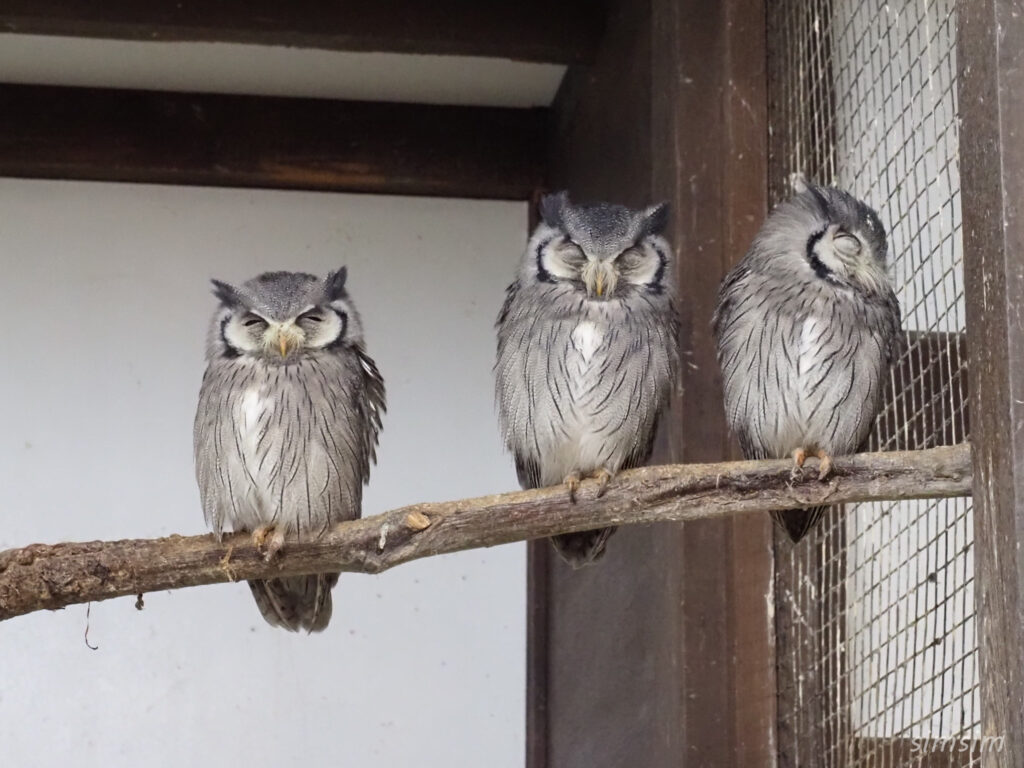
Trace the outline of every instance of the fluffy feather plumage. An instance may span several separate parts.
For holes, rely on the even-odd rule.
[[[565,193],[545,197],[540,206],[543,219],[530,238],[515,281],[509,287],[497,324],[496,398],[505,443],[514,456],[520,484],[525,488],[556,485],[574,477],[603,472],[606,479],[621,469],[641,465],[651,454],[658,418],[667,405],[678,365],[670,247],[660,234],[665,222],[664,205],[638,211],[615,205],[573,206]],[[569,563],[577,567],[600,557],[612,528],[554,537],[553,544]]]
[[[364,351],[360,318],[344,287],[344,268],[322,280],[304,273],[268,272],[236,287],[214,281],[219,306],[211,321],[206,366],[194,428],[196,474],[206,521],[219,537],[225,529],[254,532],[271,525],[278,534],[317,538],[332,524],[360,517],[362,488],[369,476],[385,406],[384,383],[371,358]],[[330,591],[339,577],[337,573],[249,582],[258,605],[267,622],[293,630],[319,631],[327,625],[331,614]]]
[[[887,236],[875,211],[841,190],[809,186],[772,211],[749,250],[723,281],[713,324],[723,376],[727,418],[747,458],[788,458],[801,449],[810,455],[820,451],[829,456],[857,451],[866,439],[880,407],[888,369],[898,355],[900,322],[899,306],[886,272]],[[773,513],[795,542],[815,526],[825,508]]]

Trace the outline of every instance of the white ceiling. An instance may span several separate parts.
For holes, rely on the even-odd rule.
[[[8,34],[0,34],[0,82],[252,94],[261,95],[518,107],[547,106],[552,100],[566,68],[560,65],[528,63],[489,58],[379,53],[355,53],[228,43],[142,42]]]

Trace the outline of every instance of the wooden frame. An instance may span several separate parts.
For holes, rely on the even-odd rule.
[[[15,2],[0,8],[0,28],[16,32],[137,39],[229,41],[352,50],[486,55],[573,64],[551,110],[498,109],[0,85],[0,175],[536,200],[541,189],[568,187],[579,196],[639,204],[666,198],[673,206],[670,235],[678,254],[683,372],[673,410],[662,427],[655,460],[693,462],[735,455],[720,409],[720,384],[707,325],[719,279],[747,246],[767,210],[769,194],[765,4],[759,0],[607,0],[596,12],[589,2],[355,2],[334,8],[232,0],[202,14],[175,2]],[[788,736],[777,728],[773,531],[766,517],[625,529],[617,534],[601,567],[572,572],[555,559],[546,540],[529,545],[528,768],[713,765],[785,766]],[[975,535],[984,737],[1004,737],[1002,752],[984,751],[986,766],[1024,766],[1024,441],[1016,427],[1024,418],[1024,143],[1024,21],[1011,0],[961,0],[959,40],[962,198],[968,325],[966,341],[921,337],[907,373],[943,382],[968,355],[975,473]],[[910,427],[915,436],[932,432],[926,408]],[[896,753],[909,746],[890,739]]]

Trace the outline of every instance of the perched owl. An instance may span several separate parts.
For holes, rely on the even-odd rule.
[[[601,495],[615,472],[642,464],[651,454],[658,418],[668,403],[678,364],[670,246],[661,235],[668,214],[664,204],[637,211],[613,204],[573,205],[565,192],[544,197],[540,206],[542,219],[529,240],[516,280],[511,284],[497,322],[496,400],[505,442],[514,456],[520,484],[526,489],[565,483],[573,501],[582,476],[597,477]],[[576,568],[601,557],[613,528],[555,536],[552,543],[566,561]]]
[[[865,442],[880,407],[889,369],[899,351],[900,312],[886,269],[886,231],[874,210],[841,190],[798,184],[799,193],[772,211],[746,254],[722,282],[713,327],[723,379],[727,419],[748,459],[793,457],[797,474],[807,456],[818,456],[821,480],[831,472],[831,456],[855,452]],[[772,514],[795,543],[814,527],[826,508],[781,511]]]
[[[219,538],[225,528],[252,532],[258,545],[273,556],[288,534],[302,539],[318,537],[335,523],[360,517],[362,493],[375,453],[385,402],[383,379],[364,348],[360,317],[345,288],[346,268],[342,268],[322,280],[306,273],[266,272],[237,287],[213,280],[219,305],[212,319],[207,346],[208,365],[202,383],[194,428],[196,474],[206,521]],[[332,612],[331,592],[339,573],[249,581],[261,614],[270,624],[292,630],[320,631],[327,626]]]

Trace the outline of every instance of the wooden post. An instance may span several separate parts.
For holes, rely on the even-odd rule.
[[[981,681],[983,738],[1002,738],[1002,750],[986,749],[983,763],[987,768],[1024,766],[1024,470],[1024,313],[1024,16],[1014,0],[966,0],[958,5],[959,27],[958,45],[961,170],[971,426],[974,469],[975,560]]]

